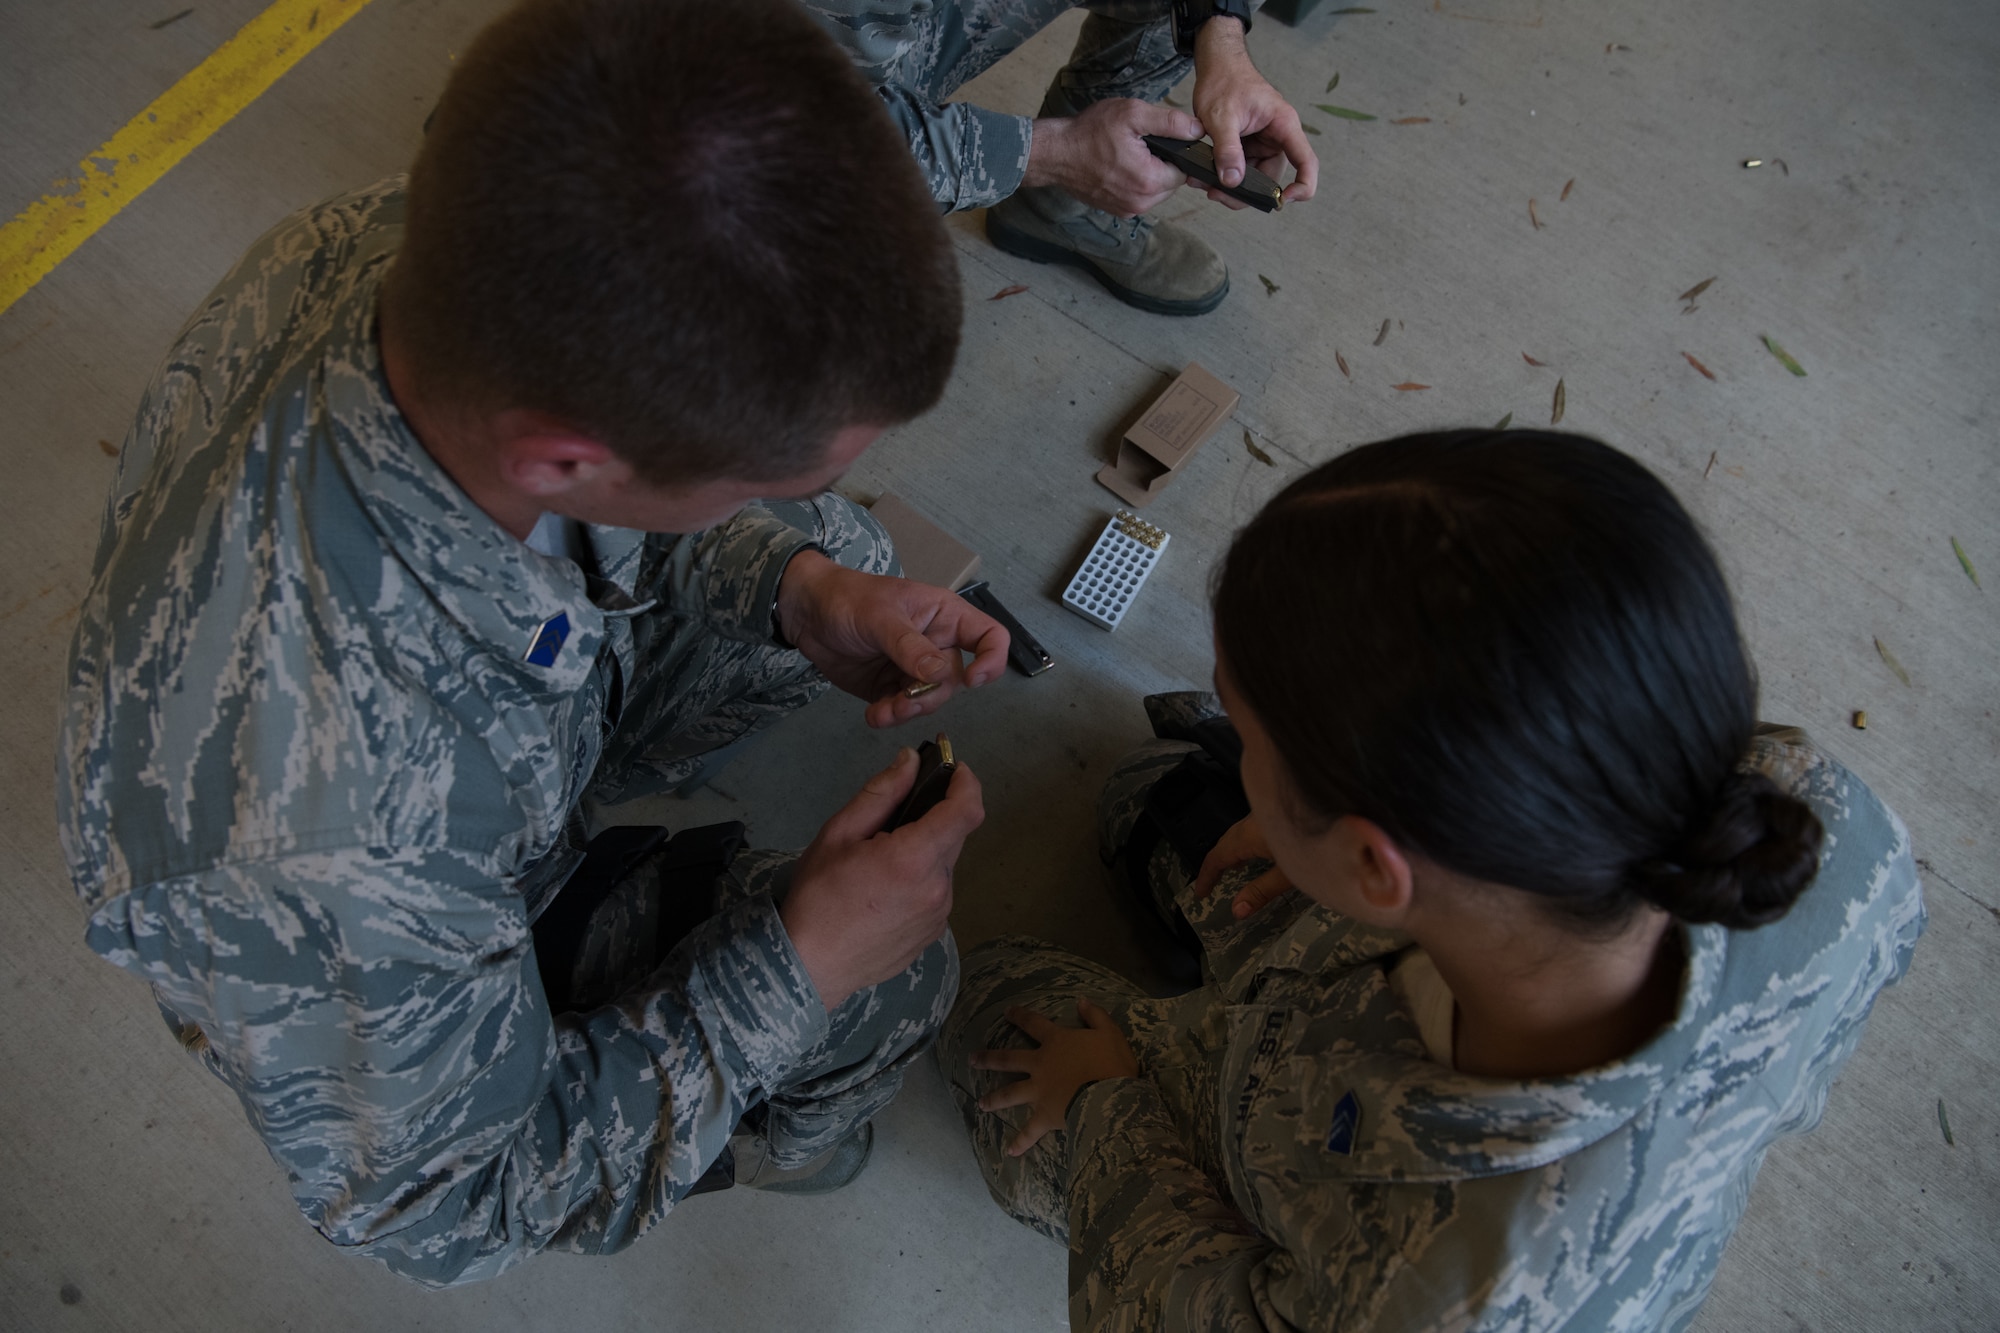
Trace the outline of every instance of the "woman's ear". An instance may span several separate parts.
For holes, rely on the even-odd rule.
[[[1401,848],[1378,824],[1359,816],[1349,815],[1338,818],[1327,832],[1345,875],[1360,901],[1376,919],[1373,923],[1393,927],[1406,914],[1412,901],[1413,876],[1409,861]]]

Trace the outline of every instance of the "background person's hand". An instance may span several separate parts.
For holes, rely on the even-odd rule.
[[[864,716],[871,727],[888,727],[937,710],[960,686],[971,688],[990,682],[1005,670],[1009,635],[999,623],[944,588],[850,570],[815,551],[803,551],[788,564],[778,593],[778,622],[783,635],[839,688],[870,703]],[[911,700],[902,691],[910,681],[934,682],[941,687]],[[976,654],[969,665],[963,664],[960,651]]]
[[[1077,997],[1078,1012],[1086,1027],[1064,1028],[1041,1014],[1017,1005],[1007,1011],[1007,1019],[1038,1043],[1037,1049],[994,1048],[973,1052],[968,1059],[973,1068],[1027,1075],[987,1093],[979,1102],[980,1110],[991,1112],[1023,1104],[1030,1107],[1029,1120],[1005,1147],[1010,1156],[1022,1156],[1048,1131],[1063,1128],[1071,1101],[1084,1084],[1103,1079],[1137,1076],[1140,1067],[1124,1034],[1110,1014],[1084,996]]]
[[[1214,18],[1204,24],[1197,35],[1194,110],[1213,145],[1217,173],[1228,186],[1242,183],[1246,164],[1281,182],[1286,160],[1294,167],[1295,179],[1282,188],[1286,203],[1308,201],[1316,191],[1319,161],[1310,146],[1296,109],[1257,71],[1248,54],[1240,23],[1232,18]],[[1219,190],[1209,189],[1208,197],[1237,209],[1248,207]]]
[[[789,892],[780,907],[781,919],[829,1013],[857,990],[895,978],[945,932],[952,903],[952,869],[967,836],[984,821],[982,794],[977,778],[962,764],[955,771],[944,799],[919,819],[891,832],[879,832],[913,787],[918,769],[915,752],[905,746],[888,768],[870,778],[859,793],[830,819],[797,862]]]
[[[1283,871],[1276,866],[1267,840],[1254,813],[1229,828],[1204,858],[1191,892],[1196,899],[1203,899],[1212,893],[1221,877],[1231,869],[1249,862],[1260,861],[1270,863],[1270,868],[1238,889],[1231,903],[1232,915],[1239,920],[1246,918],[1295,887]]]
[[[1131,99],[1114,99],[1093,104],[1075,117],[1042,119],[1035,121],[1024,185],[1058,187],[1089,206],[1129,218],[1158,206],[1187,182],[1183,174],[1152,154],[1142,137],[1149,134],[1188,139],[1201,137],[1202,125],[1186,112]]]

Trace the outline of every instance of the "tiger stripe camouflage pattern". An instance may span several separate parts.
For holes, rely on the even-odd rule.
[[[787,560],[809,546],[871,572],[894,568],[889,539],[865,513],[835,495],[754,509],[706,533],[677,537],[590,528],[596,570],[530,551],[469,502],[414,438],[390,396],[374,341],[376,293],[401,233],[402,183],[395,179],[307,210],[262,238],[189,321],[149,388],[127,439],[70,661],[56,776],[61,839],[97,953],[149,982],[171,1029],[237,1096],[315,1228],[428,1284],[485,1278],[541,1247],[613,1251],[665,1214],[717,1158],[747,1106],[767,1099],[774,1158],[794,1166],[880,1108],[940,1022],[957,977],[948,937],[901,977],[827,1013],[776,915],[789,858],[747,857],[722,887],[723,909],[665,958],[629,949],[596,985],[618,1004],[552,1018],[538,976],[531,924],[581,860],[581,804],[677,784],[714,751],[828,688],[805,659],[773,642],[772,603]],[[659,878],[643,865],[604,911],[639,914]],[[527,653],[560,616],[568,633],[540,666]]]
[[[1683,1329],[1701,1304],[1769,1144],[1817,1125],[1831,1080],[1856,1046],[1877,991],[1904,973],[1925,918],[1906,828],[1860,781],[1794,731],[1767,729],[1749,760],[1816,810],[1828,833],[1820,876],[1783,921],[1752,932],[1684,926],[1688,971],[1675,1021],[1629,1058],[1567,1078],[1505,1082],[1461,1075],[1433,1061],[1384,977],[1408,939],[1346,921],[1294,894],[1239,924],[1228,913],[1229,898],[1262,864],[1241,868],[1198,903],[1171,849],[1151,862],[1204,940],[1210,984],[1177,999],[1152,999],[1105,969],[1030,939],[1007,938],[973,949],[939,1052],[993,1195],[1013,1216],[1069,1245],[1072,1328],[1145,1331],[1381,1328],[1414,1333]],[[1007,1077],[970,1069],[970,1050],[1028,1044],[1003,1011],[1021,1003],[1074,1025],[1076,995],[1089,995],[1123,1023],[1143,1074],[1085,1086],[1066,1123],[1018,1160],[1003,1151],[1026,1108],[983,1114],[975,1100]],[[1100,815],[1107,850],[1123,846],[1151,783],[1191,747],[1163,740],[1144,746],[1109,784]]]
[[[1077,5],[1074,0],[944,0],[940,3],[874,3],[869,0],[802,0],[804,6],[854,59],[904,133],[940,207],[948,211],[987,207],[1014,193],[1022,184],[1031,146],[1033,118],[1002,113],[946,98]],[[1097,101],[1119,98],[1158,101],[1192,70],[1193,62],[1174,51],[1170,0],[1097,0],[1082,7],[1089,11],[1070,58],[1054,80],[1039,115],[1071,117]]]

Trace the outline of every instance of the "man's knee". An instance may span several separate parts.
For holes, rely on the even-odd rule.
[[[880,1010],[874,1024],[888,1039],[887,1043],[905,1050],[928,1047],[944,1024],[959,990],[961,971],[960,957],[954,936],[948,931],[929,947],[901,974],[874,988]]]
[[[958,987],[959,961],[955,943],[949,932],[925,950],[906,970],[886,981],[855,993],[830,1013],[827,1037],[783,1085],[770,1090],[775,1098],[794,1104],[863,1095],[863,1088],[889,1089],[883,1100],[899,1085],[904,1069],[931,1047],[949,1012]]]
[[[782,521],[812,537],[831,559],[846,567],[870,574],[900,575],[902,569],[889,534],[867,509],[831,491],[804,500],[765,502],[764,507]]]

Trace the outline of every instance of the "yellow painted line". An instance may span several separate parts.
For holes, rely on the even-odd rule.
[[[75,175],[57,180],[51,190],[0,229],[0,314],[5,311],[127,205],[277,81],[302,58],[368,4],[370,0],[276,0],[77,166]]]

